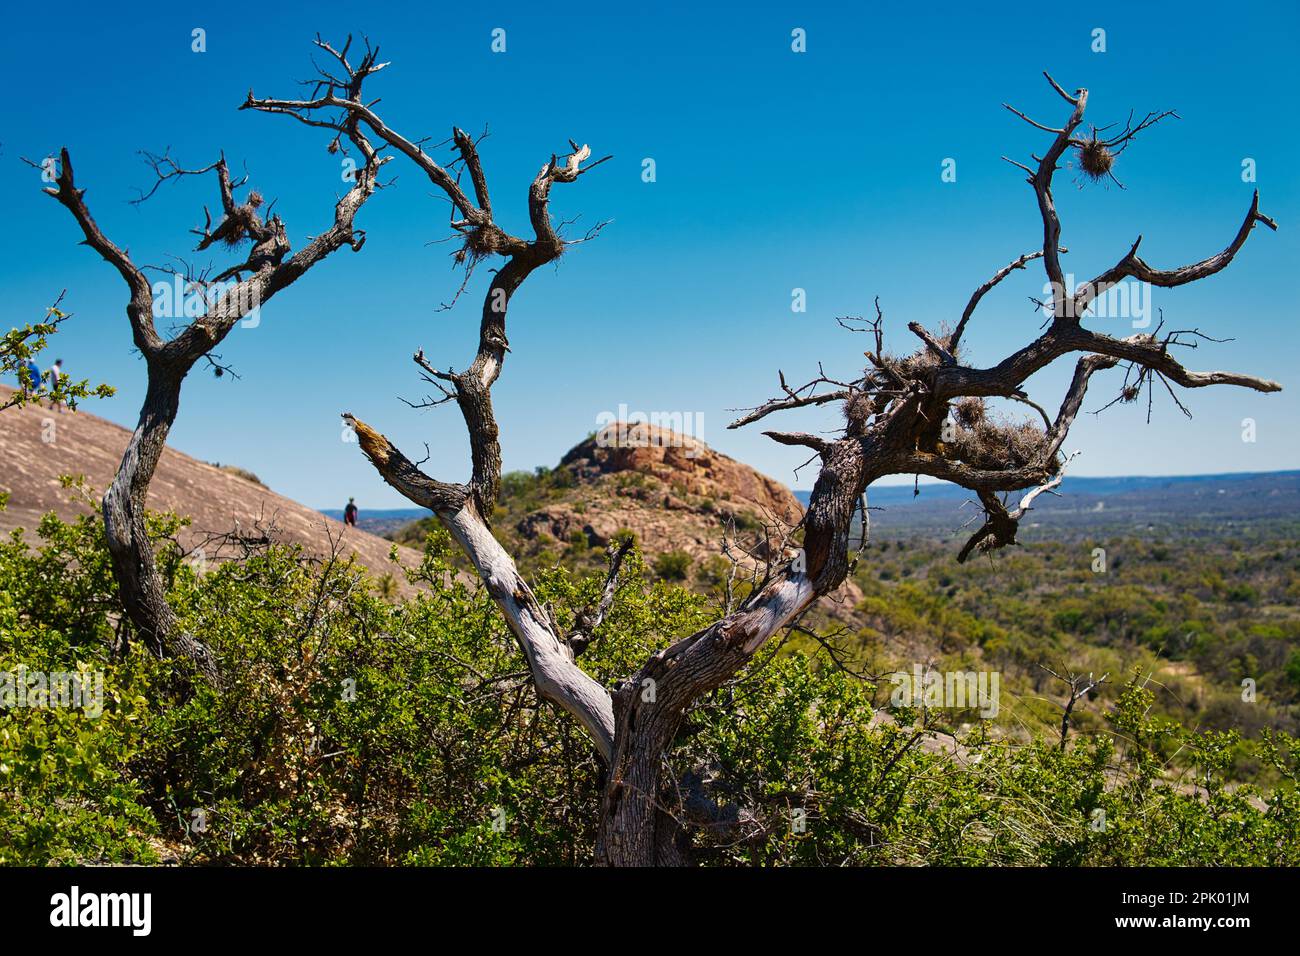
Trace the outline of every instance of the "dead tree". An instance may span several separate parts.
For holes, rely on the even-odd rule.
[[[869,325],[876,341],[862,376],[820,393],[825,376],[764,403],[733,424],[736,428],[780,411],[839,401],[845,405],[846,427],[839,438],[775,431],[764,433],[782,444],[807,447],[821,465],[802,525],[802,553],[773,567],[743,601],[715,623],[662,649],[611,692],[587,675],[578,664],[580,642],[570,642],[538,600],[489,526],[502,464],[490,394],[506,356],[505,307],[523,279],[540,264],[554,260],[566,246],[550,221],[548,201],[552,184],[573,182],[591,167],[586,145],[545,163],[530,186],[528,204],[534,237],[509,235],[494,222],[484,171],[473,139],[453,130],[454,162],[473,182],[473,197],[421,147],[391,130],[369,105],[328,92],[308,100],[252,100],[248,106],[335,128],[354,122],[411,159],[452,203],[452,223],[470,264],[492,253],[505,259],[483,302],[478,353],[464,372],[440,371],[417,352],[414,361],[442,392],[436,402],[456,401],[469,431],[473,471],[467,484],[448,483],[429,476],[375,429],[345,413],[363,451],[386,481],[413,502],[431,510],[470,558],[526,657],[539,696],[572,714],[586,730],[608,770],[596,851],[599,862],[615,865],[676,864],[689,859],[690,786],[665,777],[665,756],[689,707],[743,669],[759,649],[847,577],[852,517],[870,483],[893,474],[925,475],[953,482],[976,493],[987,518],[967,549],[988,551],[1014,543],[1018,520],[1032,501],[1032,492],[1009,512],[999,494],[1053,486],[1061,470],[1060,450],[1093,374],[1122,362],[1140,370],[1147,388],[1158,380],[1187,387],[1230,384],[1270,393],[1280,385],[1237,373],[1188,371],[1170,352],[1197,333],[1142,334],[1120,339],[1086,329],[1080,319],[1093,298],[1127,277],[1169,288],[1217,273],[1232,260],[1257,222],[1276,228],[1253,201],[1236,236],[1223,251],[1192,265],[1168,271],[1152,268],[1139,255],[1136,241],[1112,268],[1077,289],[1067,289],[1059,260],[1061,227],[1052,195],[1053,176],[1067,150],[1090,151],[1088,162],[1097,167],[1158,118],[1155,114],[1105,141],[1077,136],[1087,102],[1086,89],[1068,94],[1048,78],[1071,111],[1064,127],[1034,126],[1052,137],[1049,149],[1026,170],[1043,219],[1043,246],[1018,258],[976,290],[951,332],[936,334],[914,322],[908,325],[922,345],[904,358],[883,350],[882,315]],[[1053,289],[1052,315],[1042,335],[990,368],[961,362],[961,336],[985,292],[1032,260],[1041,260]],[[1070,353],[1081,353],[1072,381],[1054,419],[1031,400],[1022,385],[1033,372]],[[984,409],[989,398],[1014,400],[1038,408],[1044,424],[999,424]]]
[[[178,278],[187,292],[203,299],[202,314],[174,334],[161,333],[155,323],[153,288],[145,273],[155,267],[137,265],[126,251],[104,235],[85,202],[85,189],[77,187],[68,149],[61,150],[56,184],[44,190],[70,211],[84,235],[84,242],[118,271],[130,291],[126,310],[135,345],[147,364],[147,390],[138,421],[115,477],[101,501],[107,542],[125,611],[140,634],[157,653],[187,657],[208,679],[219,680],[218,665],[202,638],[180,632],[168,603],[144,524],[148,489],[178,410],[182,381],[197,362],[207,359],[219,374],[224,370],[213,350],[241,320],[343,245],[359,251],[365,233],[353,226],[356,213],[377,188],[377,172],[383,162],[356,124],[342,131],[361,157],[352,186],[335,203],[333,223],[293,255],[285,224],[278,215],[261,214],[262,196],[251,190],[243,203],[236,202],[235,193],[246,181],[233,182],[224,156],[202,169],[184,169],[167,156],[146,155],[157,180],[136,202],[143,202],[167,181],[212,173],[217,180],[221,217],[215,228],[207,209],[196,249],[201,252],[219,243],[231,249],[247,246],[247,257],[214,275],[185,266],[183,271],[168,267],[157,270]],[[340,55],[340,96],[359,97],[362,79],[384,67],[369,48],[355,69]]]
[[[1082,699],[1092,697],[1094,691],[1109,679],[1108,673],[1098,678],[1091,672],[1085,676],[1063,667],[1064,673],[1059,673],[1043,665],[1040,665],[1048,674],[1067,685],[1069,693],[1065,702],[1059,705],[1063,709],[1059,733],[1059,749],[1063,753],[1066,749],[1071,717],[1076,704]]]

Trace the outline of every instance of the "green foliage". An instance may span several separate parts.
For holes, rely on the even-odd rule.
[[[940,659],[955,669],[999,670],[1006,705],[998,719],[1001,731],[1024,738],[1023,727],[1046,730],[1059,719],[1064,686],[1043,667],[1113,675],[1095,699],[1076,710],[1074,726],[1093,732],[1105,728],[1099,712],[1116,705],[1123,675],[1137,667],[1153,677],[1153,713],[1186,726],[1228,731],[1256,740],[1264,728],[1300,734],[1300,553],[1294,520],[1252,521],[1235,541],[1199,532],[1195,526],[1172,528],[1164,538],[1118,536],[1097,540],[1061,530],[1048,539],[1025,532],[1023,546],[962,565],[954,563],[952,541],[915,534],[907,539],[870,544],[854,577],[865,596],[859,607],[867,621],[847,648],[874,674],[910,668],[913,662]],[[1237,746],[1229,779],[1255,780],[1259,765]],[[1092,549],[1104,545],[1110,558],[1107,574],[1092,572]],[[1254,681],[1255,699],[1243,699],[1244,680]]]
[[[750,839],[702,840],[705,859],[724,864],[1051,865],[1293,865],[1300,860],[1300,793],[1296,788],[1300,751],[1297,740],[1284,734],[1265,742],[1264,750],[1288,778],[1263,806],[1256,788],[1224,786],[1233,735],[1191,733],[1148,716],[1151,694],[1136,680],[1125,689],[1113,719],[1122,736],[1091,736],[1064,751],[1040,739],[1026,746],[990,737],[979,728],[941,747],[924,730],[885,718],[871,725],[871,687],[836,670],[819,670],[804,656],[788,655],[760,669],[694,712],[690,756],[714,765],[730,799],[753,812],[739,827]],[[1169,748],[1189,747],[1200,779],[1192,781],[1163,774]]]
[[[88,379],[73,383],[67,375],[60,375],[57,381],[33,381],[26,366],[48,347],[48,339],[71,314],[62,311],[57,303],[47,309],[46,319],[41,322],[13,328],[7,333],[0,334],[0,378],[7,378],[11,374],[17,378],[19,388],[8,398],[0,402],[0,412],[12,407],[21,407],[27,403],[47,400],[53,403],[63,403],[74,410],[79,400],[89,397],[106,398],[116,393],[112,387],[104,384],[91,387]]]
[[[726,583],[732,575],[733,567],[731,562],[721,555],[710,555],[700,562],[696,569],[695,577],[698,584],[705,589],[710,596],[715,597],[719,594],[723,593]]]
[[[673,550],[658,555],[654,563],[655,573],[661,578],[668,581],[683,581],[688,578],[693,561],[690,554],[681,550]]]
[[[604,771],[572,718],[538,702],[520,653],[488,595],[457,578],[450,539],[439,529],[428,532],[422,562],[405,573],[422,589],[416,598],[393,603],[357,565],[276,547],[200,574],[166,544],[158,551],[179,621],[218,653],[228,685],[222,693],[184,681],[178,664],[155,659],[125,636],[98,518],[64,522],[49,515],[31,542],[19,531],[0,545],[0,670],[77,671],[104,675],[103,711],[97,718],[69,708],[0,708],[0,862],[25,864],[158,861],[284,865],[405,864],[444,865],[583,864],[591,861]],[[1063,752],[1051,738],[1018,743],[981,722],[953,737],[938,735],[915,712],[877,710],[875,686],[788,648],[773,650],[690,712],[667,763],[707,778],[709,798],[734,810],[730,828],[699,827],[691,834],[701,861],[714,864],[1300,864],[1300,740],[1279,731],[1253,743],[1226,733],[1195,734],[1152,714],[1152,690],[1137,678],[1119,692],[1106,729],[1076,734]],[[655,651],[712,620],[705,597],[661,580],[632,552],[626,560],[615,603],[583,657],[583,666],[604,685],[624,677]],[[599,595],[604,575],[539,570],[533,588],[564,628]],[[1270,794],[1226,780],[1244,749],[1279,781]],[[969,623],[913,595],[916,619]],[[165,542],[181,522],[153,515],[152,528]]]
[[[157,832],[156,822],[145,805],[142,786],[121,773],[143,746],[148,729],[149,701],[140,693],[163,666],[136,648],[108,664],[113,632],[108,619],[116,601],[98,520],[88,516],[68,525],[48,515],[39,528],[45,544],[38,552],[29,550],[20,531],[0,545],[0,682],[11,697],[0,710],[0,864],[147,861],[154,858],[147,839]],[[85,709],[17,706],[15,681],[24,671],[76,673],[85,678],[108,671],[101,714],[91,717]]]

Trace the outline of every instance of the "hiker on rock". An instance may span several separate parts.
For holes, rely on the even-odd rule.
[[[41,386],[42,374],[39,367],[34,359],[28,358],[22,367],[26,369],[27,375],[27,381],[25,384],[21,375],[19,377],[20,386],[23,386],[25,392],[37,392]]]
[[[356,527],[358,511],[354,498],[350,497],[347,505],[344,511],[344,521],[346,526]]]
[[[51,395],[51,408],[57,408],[61,414],[64,409],[64,404],[57,396],[60,377],[63,373],[62,359],[57,359],[47,374],[49,379]]]

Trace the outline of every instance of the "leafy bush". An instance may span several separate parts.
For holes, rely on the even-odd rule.
[[[668,581],[682,581],[687,579],[693,562],[692,558],[689,553],[681,550],[674,550],[659,554],[654,563],[655,573],[661,578]]]
[[[215,649],[229,684],[221,693],[193,681],[182,664],[155,659],[126,637],[98,518],[64,522],[49,515],[31,542],[19,531],[0,545],[0,669],[103,673],[103,712],[96,719],[70,708],[0,708],[0,863],[153,862],[165,856],[192,863],[284,864],[582,864],[591,861],[604,771],[573,720],[537,700],[521,655],[487,594],[452,575],[449,539],[440,530],[429,533],[422,563],[405,571],[422,591],[401,604],[384,600],[361,567],[279,546],[199,575],[165,542],[158,547],[179,621]],[[715,864],[1300,864],[1300,741],[1279,732],[1254,743],[1227,734],[1193,734],[1151,714],[1150,692],[1136,679],[1119,695],[1105,730],[1076,736],[1064,752],[1048,740],[1019,745],[979,724],[956,738],[936,737],[924,714],[874,710],[875,687],[807,656],[774,646],[742,676],[704,700],[689,715],[668,763],[696,775],[730,823],[692,831],[700,860]],[[637,554],[629,554],[613,607],[582,661],[606,685],[633,671],[651,653],[712,619],[704,597],[651,576]],[[539,572],[534,589],[564,627],[598,595],[604,577],[551,568]],[[1271,793],[1225,784],[1230,765],[1246,753],[1281,781]],[[942,623],[948,612],[917,597],[912,614]],[[180,522],[156,515],[151,521],[161,543],[171,540]]]

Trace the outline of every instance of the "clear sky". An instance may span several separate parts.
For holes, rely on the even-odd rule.
[[[805,456],[749,430],[725,431],[730,411],[773,395],[779,367],[793,383],[816,373],[854,376],[867,341],[839,330],[835,316],[869,314],[879,294],[894,348],[912,349],[906,322],[955,320],[976,284],[1042,239],[1033,192],[1002,154],[1024,161],[1050,139],[1000,107],[1005,100],[1050,126],[1065,121],[1065,106],[1039,75],[1046,68],[1067,88],[1089,87],[1092,123],[1122,122],[1130,110],[1177,109],[1182,118],[1149,130],[1120,158],[1115,171],[1128,188],[1076,185],[1072,170],[1057,175],[1066,269],[1083,281],[1115,262],[1141,232],[1146,261],[1168,269],[1219,251],[1238,229],[1256,184],[1279,233],[1258,229],[1228,271],[1183,289],[1153,291],[1171,326],[1237,338],[1187,355],[1192,368],[1227,367],[1283,381],[1281,396],[1218,388],[1187,393],[1190,422],[1161,394],[1150,426],[1144,403],[1081,417],[1066,447],[1083,449],[1076,474],[1172,474],[1300,467],[1300,340],[1293,294],[1300,240],[1293,102],[1299,15],[1293,2],[1006,5],[757,3],[604,5],[263,4],[245,15],[220,4],[150,5],[144,12],[74,0],[54,8],[18,3],[8,10],[0,45],[10,75],[21,79],[0,134],[2,325],[33,321],[63,287],[75,317],[54,342],[70,373],[117,385],[119,395],[86,408],[133,426],[145,376],[131,345],[121,279],[78,241],[76,225],[19,157],[40,158],[66,144],[102,228],[143,264],[190,252],[203,207],[217,202],[211,180],[177,183],[139,209],[127,203],[151,178],[136,151],[166,149],[184,165],[205,165],[223,151],[277,207],[296,249],[329,224],[342,177],[322,131],[238,108],[250,86],[258,95],[295,96],[310,73],[311,37],[367,33],[393,64],[368,87],[386,121],[410,137],[446,138],[452,125],[492,132],[482,146],[499,222],[524,233],[527,186],[543,161],[572,138],[616,159],[553,194],[556,218],[582,217],[574,229],[612,218],[602,235],[529,279],[509,311],[510,357],[494,393],[508,470],[552,463],[617,408],[702,414],[704,441],[800,488],[815,476],[791,471]],[[454,406],[414,412],[399,400],[423,394],[410,355],[419,346],[439,365],[465,367],[474,352],[484,271],[454,311],[436,311],[458,286],[445,242],[446,205],[407,161],[389,164],[398,182],[371,199],[357,220],[370,237],[362,253],[341,252],[268,304],[257,329],[236,328],[219,351],[242,377],[217,379],[197,368],[186,383],[172,444],[195,457],[249,467],[274,489],[313,506],[338,507],[352,494],[364,508],[404,505],[342,436],[338,413],[348,409],[388,434],[442,479],[467,477],[467,442]],[[973,362],[992,363],[1036,333],[1043,272],[1032,267],[989,296],[966,338]],[[1072,361],[1033,379],[1031,394],[1055,409]],[[811,409],[774,426],[811,430],[837,425],[833,412]],[[1119,386],[1116,371],[1095,383],[1086,411],[1102,406]],[[1094,328],[1130,335],[1129,319],[1094,319]],[[1257,442],[1240,440],[1244,417],[1256,419]],[[206,53],[191,52],[192,29],[206,30]],[[806,289],[807,312],[792,312],[792,289]],[[506,30],[506,53],[491,52],[493,28]],[[1255,160],[1258,184],[1242,182],[1243,159]],[[792,29],[806,30],[807,52],[792,52]],[[645,157],[655,160],[657,182],[641,181]],[[1092,52],[1094,28],[1105,29],[1105,52]],[[956,182],[943,182],[944,160],[955,159]]]

